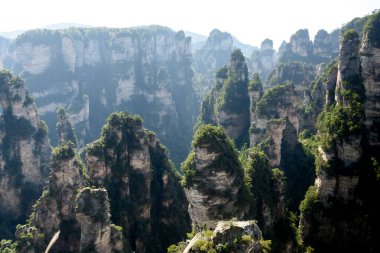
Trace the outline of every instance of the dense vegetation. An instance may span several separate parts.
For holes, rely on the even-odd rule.
[[[216,100],[216,111],[219,112],[223,111],[230,113],[241,113],[244,109],[249,107],[248,88],[248,72],[244,57],[240,50],[236,49],[231,53],[230,60],[228,71],[227,78],[224,82],[219,95]]]

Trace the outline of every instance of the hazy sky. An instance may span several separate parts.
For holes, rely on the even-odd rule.
[[[178,0],[67,0],[1,0],[0,31],[5,32],[22,29],[30,29],[57,23],[77,23],[95,26],[122,27],[156,24],[168,26],[176,30],[186,30],[206,35],[214,28],[229,32],[245,43],[256,45],[260,45],[261,41],[267,37],[273,39],[276,47],[280,44],[283,39],[289,40],[290,35],[300,28],[308,28],[312,37],[321,28],[330,31],[339,27],[344,23],[356,17],[365,15],[380,7],[380,0],[374,0],[275,0],[192,0],[186,1]]]

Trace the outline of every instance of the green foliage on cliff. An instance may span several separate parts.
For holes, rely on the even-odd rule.
[[[377,11],[377,12],[370,16],[364,26],[364,33],[366,33],[368,34],[368,38],[376,47],[380,47],[380,11]]]
[[[358,34],[355,30],[356,29],[348,29],[348,30],[344,32],[343,37],[343,42],[345,42],[349,40],[358,39],[359,35]]]
[[[16,248],[17,244],[12,242],[11,240],[1,240],[0,243],[0,253],[14,253],[16,252]]]
[[[291,88],[291,84],[282,84],[284,85],[279,85],[274,87],[267,90],[261,99],[257,102],[256,112],[262,115],[266,115],[268,119],[269,118],[278,118],[278,114],[277,110],[279,105],[283,104],[283,102],[285,102],[280,99],[282,94],[287,90]]]
[[[64,108],[63,107],[59,107],[57,111],[57,122],[58,120],[57,127],[57,132],[60,139],[64,136],[64,140],[59,140],[62,142],[70,142],[77,146],[77,138],[74,130]]]
[[[196,174],[196,159],[195,148],[205,148],[213,152],[225,154],[218,160],[213,162],[213,166],[221,167],[226,166],[230,169],[237,167],[233,163],[237,162],[238,152],[233,141],[227,136],[222,126],[214,126],[209,124],[205,124],[200,126],[196,131],[193,138],[192,145],[192,150],[189,154],[187,158],[181,165],[181,169],[184,173],[184,177],[182,181],[183,185],[190,185],[193,183],[193,179]],[[216,164],[220,162],[220,166]],[[227,165],[231,163],[231,167]]]
[[[237,155],[237,151],[235,145],[231,139],[227,136],[223,127],[206,124],[197,129],[194,136],[192,143],[193,148],[202,146],[214,151],[215,152],[221,152],[219,151],[227,152],[232,154]]]
[[[147,252],[162,252],[164,248],[177,241],[181,240],[189,228],[189,217],[186,211],[187,205],[185,194],[180,184],[180,177],[174,166],[168,157],[168,151],[157,139],[154,133],[145,129],[142,125],[142,118],[136,115],[131,115],[126,112],[118,112],[110,114],[103,128],[101,138],[87,146],[87,157],[94,156],[97,160],[102,162],[109,172],[104,180],[93,182],[106,188],[109,196],[111,209],[111,221],[115,224],[120,225],[124,228],[123,234],[133,250],[137,249],[136,241],[147,246]],[[151,214],[148,219],[139,215],[142,208]]]
[[[246,186],[250,191],[250,192],[256,200],[264,198],[264,199],[268,197],[272,191],[270,187],[271,183],[271,179],[272,175],[270,166],[270,162],[268,158],[263,151],[256,147],[251,149],[243,150],[240,155],[240,159],[244,167],[245,177],[244,176]]]
[[[303,213],[307,213],[311,211],[316,203],[318,203],[319,199],[318,195],[317,188],[316,186],[310,186],[307,192],[306,192],[304,200],[301,202],[300,207],[300,211]]]
[[[196,163],[195,165],[196,160],[196,156],[194,151],[191,151],[187,158],[186,159],[181,165],[181,170],[183,171],[184,175],[182,182],[183,185],[185,186],[190,185],[193,183],[192,180],[193,178],[196,174],[196,167],[195,169]]]
[[[262,90],[262,84],[258,73],[255,73],[250,81],[249,80],[248,86],[248,90],[251,91],[257,91],[261,92]]]
[[[53,149],[52,153],[53,155],[53,161],[58,162],[63,160],[67,160],[72,159],[75,155],[76,154],[74,145],[69,143],[65,143]]]
[[[327,108],[318,116],[317,127],[320,130],[321,144],[324,149],[330,149],[335,141],[342,138],[359,133],[362,129],[363,117],[364,113],[363,109],[363,105],[359,94],[350,90],[346,90],[341,93],[343,97],[347,104],[338,103]]]
[[[234,50],[231,55],[230,60],[230,65],[228,68],[227,78],[224,82],[219,95],[216,100],[216,109],[217,113],[221,112],[221,111],[240,114],[249,107],[248,88],[248,80],[244,78],[248,76],[247,68],[245,64],[245,60],[240,50]],[[231,66],[233,64],[237,64],[236,69],[231,69],[236,66]]]

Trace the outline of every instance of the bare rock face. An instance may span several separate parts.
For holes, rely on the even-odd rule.
[[[26,216],[30,212],[31,206],[38,198],[42,191],[43,186],[46,182],[48,176],[51,150],[47,134],[47,126],[38,116],[36,107],[28,93],[25,89],[21,79],[5,71],[0,71],[0,96],[1,110],[2,114],[0,118],[0,217],[1,222],[0,237],[4,238],[11,237],[15,226],[19,223],[25,222]]]
[[[362,80],[365,88],[365,92],[366,100],[364,105],[365,115],[365,124],[368,132],[367,137],[369,141],[369,145],[376,147],[380,147],[380,106],[379,102],[380,90],[380,45],[379,41],[375,39],[375,34],[379,33],[379,27],[373,27],[372,30],[365,32],[363,37],[360,49],[360,59],[362,72],[361,73]]]
[[[322,29],[323,30],[319,30],[315,36],[313,43],[314,44],[313,51],[314,55],[316,55],[327,58],[334,58],[331,56],[338,55],[339,35],[340,30],[336,30],[329,34],[329,33]]]
[[[290,44],[291,48],[294,53],[299,55],[303,57],[305,57],[309,56],[311,50],[312,44],[310,40],[308,30],[306,29],[305,29],[298,30],[295,34],[291,36],[290,40]]]
[[[250,242],[242,243],[236,247],[239,249],[234,249],[233,252],[251,252],[249,253],[258,252],[262,252],[262,249],[260,241],[262,237],[261,231],[254,221],[219,221],[213,233],[212,240],[215,245],[221,244],[223,245],[228,244],[232,244],[233,240],[238,240],[244,236],[248,236],[251,240]]]
[[[172,150],[173,158],[178,165],[187,154],[192,134],[192,128],[198,108],[192,82],[193,72],[191,66],[191,37],[185,37],[183,32],[175,32],[165,27],[152,26],[139,28],[119,29],[81,28],[61,30],[40,30],[28,31],[12,42],[11,49],[7,55],[6,67],[22,74],[27,87],[34,96],[41,116],[50,127],[50,138],[55,146],[58,142],[56,132],[56,112],[59,107],[64,107],[76,131],[79,148],[97,138],[105,119],[112,111],[125,110],[141,115],[149,128],[157,132],[162,141]]]
[[[325,62],[325,64],[329,62],[337,56],[339,48],[339,37],[340,29],[336,30],[329,34],[324,30],[319,30],[314,39],[314,42],[310,41],[308,29],[301,29],[291,36],[289,43],[282,44],[277,55],[279,63],[300,62],[319,64]]]
[[[268,138],[270,139],[270,155],[273,159],[272,162],[274,166],[279,166],[281,159],[281,148],[283,133],[286,127],[286,124],[290,124],[298,133],[303,119],[299,113],[299,108],[303,103],[295,90],[293,85],[289,84],[281,85],[268,90],[258,102],[256,106],[255,110],[252,114],[252,120],[250,132],[250,146],[252,147],[259,144]]]
[[[113,113],[108,119],[107,125],[103,129],[102,137],[88,147],[87,159],[90,181],[94,186],[106,188],[110,198],[112,222],[124,228],[123,235],[128,241],[133,251],[140,252],[164,252],[169,245],[184,238],[186,233],[189,229],[190,221],[186,211],[187,203],[183,189],[179,182],[179,178],[167,156],[165,149],[160,143],[154,133],[143,128],[141,118],[123,113]]]
[[[196,131],[193,143],[193,150],[189,155],[183,165],[186,181],[186,187],[185,191],[189,204],[188,210],[193,223],[201,228],[205,224],[209,227],[214,228],[219,220],[230,219],[234,217],[240,219],[246,217],[249,206],[249,201],[247,201],[247,194],[244,189],[243,170],[234,150],[234,146],[221,127],[216,127],[209,125],[203,125]]]

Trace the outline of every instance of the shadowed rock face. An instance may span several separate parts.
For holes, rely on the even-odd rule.
[[[123,113],[114,113],[109,117],[101,138],[89,146],[87,160],[90,182],[96,186],[106,188],[109,194],[111,209],[111,218],[114,224],[124,227],[123,235],[128,241],[132,249],[138,252],[164,252],[169,245],[184,238],[190,227],[189,217],[186,211],[187,203],[185,195],[173,166],[169,160],[165,149],[160,143],[154,133],[143,128],[141,118]]]
[[[64,109],[60,108],[57,113],[57,131],[59,142],[60,144],[65,143],[67,143],[71,142],[76,147],[77,145],[77,141],[75,133],[70,121]]]
[[[38,116],[35,104],[25,88],[22,80],[6,71],[0,71],[0,100],[2,112],[0,119],[0,229],[0,238],[7,238],[12,237],[15,225],[25,222],[26,217],[30,211],[32,205],[41,193],[48,176],[51,150],[47,134],[47,128],[45,123]]]
[[[79,224],[81,232],[80,247],[80,252],[89,252],[87,251],[103,253],[123,252],[122,229],[110,224],[110,206],[107,191],[104,189],[98,189],[84,188],[79,191],[77,198],[76,219]]]
[[[331,96],[325,100],[330,106],[322,112],[324,117],[330,113],[334,115],[338,121],[344,116],[340,124],[343,130],[339,135],[323,128],[319,129],[322,137],[332,136],[328,142],[319,147],[317,156],[319,160],[315,186],[311,187],[303,203],[300,225],[304,242],[319,251],[329,250],[342,251],[353,251],[363,249],[367,252],[377,252],[379,248],[377,240],[378,229],[377,225],[379,221],[378,216],[379,209],[373,203],[373,197],[369,197],[375,192],[379,192],[379,182],[375,173],[376,161],[380,160],[378,149],[378,131],[379,107],[375,106],[378,100],[379,94],[377,75],[380,69],[378,49],[380,38],[375,36],[371,37],[373,31],[380,31],[380,14],[378,12],[369,17],[361,38],[355,30],[348,30],[342,35],[335,89],[335,99],[331,103]]]
[[[41,116],[49,125],[51,142],[56,146],[56,110],[63,105],[76,131],[79,148],[97,138],[106,117],[114,111],[124,110],[141,115],[149,128],[156,132],[162,141],[172,150],[172,157],[176,164],[181,163],[188,152],[195,116],[198,110],[198,102],[195,96],[192,80],[193,74],[191,66],[191,39],[182,32],[176,33],[168,28],[157,26],[123,29],[80,28],[55,31],[49,30],[40,30],[28,31],[12,42],[9,53],[5,57],[6,67],[17,73],[22,73],[26,86],[34,96]]]
[[[214,228],[219,220],[235,218],[241,219],[247,215],[249,204],[244,187],[243,170],[235,152],[231,142],[221,128],[208,125],[200,127],[195,134],[197,139],[193,144],[193,150],[185,163],[184,168],[186,179],[186,195],[189,202],[189,206],[188,210],[193,223],[201,227],[205,224],[209,227]]]
[[[360,49],[360,53],[361,75],[362,79],[365,89],[365,94],[366,98],[364,107],[365,113],[365,124],[368,131],[367,137],[369,141],[369,145],[376,147],[380,147],[380,112],[379,108],[380,86],[380,42],[377,40],[371,37],[379,33],[380,29],[379,27],[373,27],[372,31],[364,34],[361,45]]]

